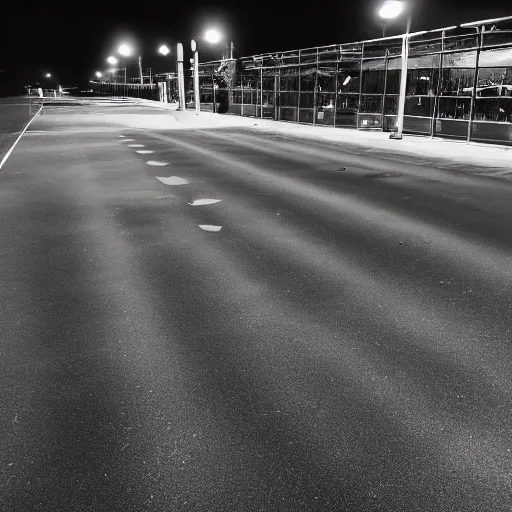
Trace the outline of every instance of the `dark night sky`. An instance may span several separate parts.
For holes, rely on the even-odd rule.
[[[159,44],[166,43],[175,47],[176,41],[183,41],[186,48],[191,37],[201,34],[205,26],[213,24],[222,28],[235,43],[235,54],[239,56],[271,51],[284,50],[331,44],[380,37],[381,31],[376,15],[378,0],[346,0],[315,2],[274,1],[270,3],[250,1],[220,0],[216,3],[208,3],[195,0],[176,2],[155,0],[147,2],[128,0],[92,0],[44,1],[39,2],[7,0],[2,5],[2,28],[0,32],[0,68],[29,81],[47,71],[54,73],[62,84],[67,85],[91,76],[95,70],[105,68],[105,57],[112,53],[118,42],[125,36],[130,36],[140,49],[144,64],[159,72],[173,68],[155,51]],[[488,18],[512,15],[512,2],[505,0],[407,0],[414,10],[412,31],[423,30]],[[403,19],[388,30],[388,34],[403,32]]]

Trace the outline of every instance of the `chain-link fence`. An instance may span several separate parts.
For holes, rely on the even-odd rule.
[[[200,64],[201,110],[319,125],[351,127],[362,129],[396,130],[402,58],[402,36],[355,43],[252,56],[238,59],[234,72],[226,73],[225,62]],[[404,123],[404,132],[459,139],[512,144],[512,18],[504,18],[491,25],[467,24],[463,27],[419,33],[410,35]],[[191,80],[187,96],[188,105],[193,107],[193,94]]]
[[[159,92],[157,84],[112,83],[110,82],[90,82],[90,92],[93,96],[108,97],[126,97],[139,98],[151,100],[159,100]]]

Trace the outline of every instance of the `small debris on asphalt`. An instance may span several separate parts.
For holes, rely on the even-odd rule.
[[[404,244],[405,243],[401,241],[397,243],[399,244],[397,245],[403,246]]]

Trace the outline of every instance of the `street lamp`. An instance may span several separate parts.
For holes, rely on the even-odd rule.
[[[405,7],[404,2],[397,0],[387,0],[383,5],[379,11],[379,16],[384,19],[394,19],[401,15]]]
[[[51,73],[46,73],[45,77],[47,78],[51,78],[52,74],[51,76]]]
[[[126,43],[122,43],[118,48],[118,53],[124,57],[128,57],[132,56],[134,50],[133,50],[132,46]],[[140,79],[141,86],[143,84],[142,65],[141,61],[141,57],[139,54],[138,60]],[[125,68],[125,85],[127,81],[126,78],[126,66]]]
[[[158,50],[159,53],[165,56],[166,56],[172,51],[165,45],[161,45]]]
[[[409,47],[409,37],[411,22],[411,14],[409,10],[406,28],[406,32],[402,37],[401,69],[399,102],[398,106],[397,121],[397,129],[396,133],[391,133],[389,138],[396,139],[402,139],[403,133],[405,102],[407,78]],[[401,15],[405,9],[405,2],[398,0],[387,0],[383,5],[379,11],[379,16],[385,20],[395,19]]]
[[[217,44],[221,39],[221,34],[215,29],[210,29],[205,32],[204,38],[208,43],[213,44]]]
[[[114,65],[118,63],[118,59],[117,58],[113,56],[110,56],[106,59],[109,64]]]
[[[219,43],[223,38],[223,36],[217,29],[213,28],[207,30],[204,35],[204,40],[210,44],[215,45]],[[229,58],[232,59],[233,57],[233,51],[234,47],[233,42],[230,42],[229,47]]]
[[[98,70],[95,74],[95,75],[97,78],[101,78],[102,77],[102,73],[99,71]]]
[[[132,47],[129,45],[125,43],[124,43],[119,46],[118,51],[119,54],[125,57],[128,57],[132,55],[133,51]]]

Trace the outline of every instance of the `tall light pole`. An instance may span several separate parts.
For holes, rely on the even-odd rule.
[[[163,82],[158,82],[158,86],[160,93],[160,100],[165,103],[167,103],[168,99],[167,86],[167,82],[165,81]],[[158,54],[159,53],[164,56],[168,56],[171,51],[166,45],[161,45],[158,50]],[[151,78],[150,79],[150,83],[152,83]]]
[[[197,44],[195,40],[191,40],[191,49],[194,55],[193,62],[193,72],[194,94],[194,100],[196,115],[200,113],[200,102],[199,79],[199,58],[197,48]]]
[[[212,28],[213,29],[208,29],[205,33],[204,38],[209,44],[216,45],[223,39],[223,35],[216,29]],[[232,59],[233,55],[234,46],[233,42],[229,42],[229,47],[227,42],[225,47],[228,47],[228,50],[226,57]]]
[[[407,79],[409,46],[409,37],[411,22],[411,14],[409,10],[407,21],[406,32],[402,37],[401,71],[399,100],[397,118],[397,132],[389,134],[391,139],[402,139],[403,133],[404,115]],[[379,15],[382,19],[387,20],[395,19],[401,15],[405,9],[405,2],[398,0],[387,0],[383,5],[379,11]]]
[[[106,60],[111,66],[115,66],[118,62],[118,59],[114,56],[109,56]],[[111,69],[110,71],[113,76],[114,70],[116,75],[115,77],[115,81],[117,84],[117,70],[116,68],[112,68]]]
[[[131,46],[125,43],[124,43],[120,45],[118,49],[118,53],[124,57],[129,57],[133,54],[133,50]],[[124,82],[126,85],[127,81],[127,73],[126,62],[125,65],[125,78]],[[140,69],[140,74],[141,84],[142,82],[142,72]],[[140,66],[140,60],[141,58],[139,56],[139,68]]]
[[[185,105],[185,88],[184,83],[183,54],[183,47],[182,43],[177,43],[177,70],[178,86],[179,106],[179,110],[185,111]]]

